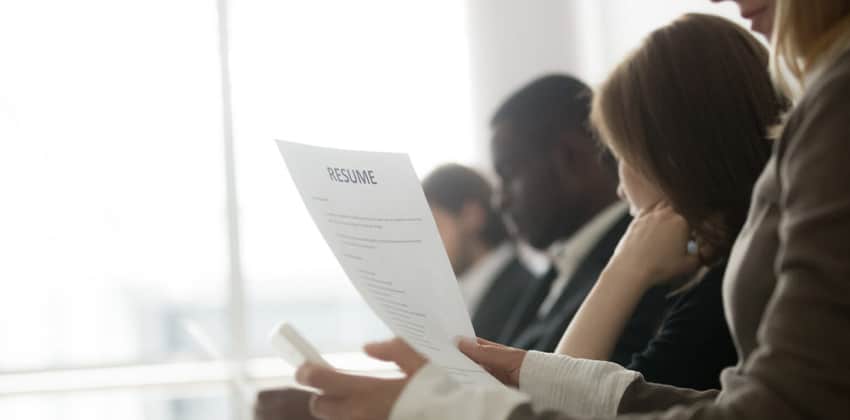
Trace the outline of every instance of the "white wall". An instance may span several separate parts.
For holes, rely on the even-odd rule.
[[[719,14],[741,23],[736,6],[732,3],[714,4],[708,0],[577,0],[467,0],[468,43],[470,50],[471,96],[476,165],[489,167],[489,118],[497,106],[512,92],[537,76],[553,72],[570,73],[593,85],[603,80],[607,72],[632,49],[636,47],[647,33],[685,13],[700,12]]]

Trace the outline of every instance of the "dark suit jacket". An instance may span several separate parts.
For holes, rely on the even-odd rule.
[[[525,291],[532,283],[534,277],[526,268],[517,257],[514,257],[497,276],[493,281],[481,300],[475,313],[471,319],[477,336],[493,341],[498,341],[514,308]]]
[[[553,269],[542,277],[534,281],[516,307],[500,340],[506,342],[515,347],[550,352],[554,351],[564,332],[610,258],[631,220],[625,213],[602,236],[578,267],[552,308],[544,318],[538,318],[537,313],[541,304],[546,297],[557,274]],[[665,298],[667,287],[657,287],[648,291],[638,306],[623,332],[610,360],[625,365],[631,360],[631,356],[644,348],[655,332],[666,310],[668,303]]]

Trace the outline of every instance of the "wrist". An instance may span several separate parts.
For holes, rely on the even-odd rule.
[[[615,283],[620,287],[630,287],[634,288],[636,292],[643,292],[650,288],[655,280],[654,275],[652,270],[644,264],[629,263],[615,258],[610,261],[603,270],[598,282]]]
[[[523,365],[527,357],[528,351],[524,350],[520,350],[518,357],[519,362],[515,364],[516,367],[510,372],[509,377],[512,383],[510,385],[514,387],[519,388],[519,384],[522,368]]]

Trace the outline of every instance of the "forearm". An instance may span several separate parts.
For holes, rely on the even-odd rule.
[[[455,382],[444,372],[432,365],[428,365],[411,378],[392,410],[390,420],[416,419],[465,420],[544,419],[613,418],[619,414],[643,412],[655,405],[659,410],[679,404],[693,404],[703,401],[712,402],[716,392],[699,392],[644,382],[637,373],[610,362],[581,359],[531,351],[523,364],[520,386],[521,393],[506,387],[485,387],[463,386]]]
[[[608,360],[625,326],[648,287],[645,275],[631,267],[614,264],[610,264],[603,272],[565,332],[557,348],[556,353],[581,358],[600,360]]]

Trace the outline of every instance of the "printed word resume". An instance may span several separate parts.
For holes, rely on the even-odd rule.
[[[353,151],[324,148],[283,141],[276,141],[290,174],[312,218],[350,280],[371,308],[389,328],[432,362],[446,370],[454,379],[462,383],[497,384],[497,380],[458,350],[455,343],[458,337],[475,337],[474,330],[419,181],[407,154]]]

